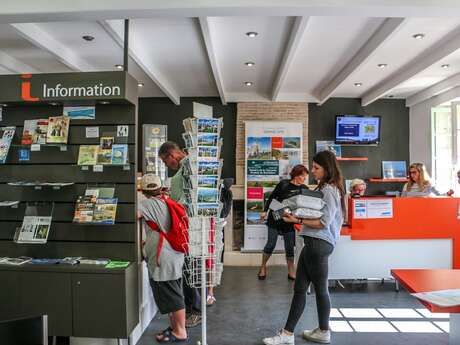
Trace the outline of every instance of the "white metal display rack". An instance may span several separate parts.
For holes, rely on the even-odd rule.
[[[188,156],[184,164],[184,172],[185,180],[184,185],[185,203],[189,220],[189,230],[188,257],[185,276],[190,287],[201,288],[202,335],[200,345],[207,345],[207,288],[216,286],[220,284],[223,268],[221,260],[223,248],[223,233],[224,221],[219,218],[221,209],[220,198],[220,177],[222,165],[220,158],[220,152],[222,141],[220,134],[223,124],[222,119],[206,118],[207,119],[189,118],[184,121],[185,132],[183,136],[188,152]]]

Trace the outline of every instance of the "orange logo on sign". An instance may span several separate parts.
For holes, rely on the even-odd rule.
[[[24,74],[20,77],[23,79],[21,85],[21,96],[24,101],[30,101],[35,102],[40,100],[39,98],[31,96],[31,83],[29,79],[33,76],[30,74]]]

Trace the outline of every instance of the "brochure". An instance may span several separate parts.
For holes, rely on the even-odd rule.
[[[129,266],[130,262],[128,261],[111,261],[104,267],[109,269],[118,268],[125,268]]]
[[[2,261],[0,262],[1,264],[12,265],[21,265],[31,261],[32,259],[31,257],[21,256],[17,258],[6,258]]]
[[[89,223],[93,221],[94,212],[96,199],[92,196],[80,196],[77,201],[74,215],[73,222],[78,223]]]
[[[111,260],[106,258],[90,259],[89,259],[83,258],[85,259],[80,259],[79,262],[80,264],[95,265],[104,265],[104,266],[110,263]]]
[[[105,165],[109,165],[112,164],[112,148],[108,149],[105,149],[99,148],[97,154],[97,164]]]
[[[42,216],[24,216],[23,222],[18,236],[17,243],[46,243],[48,236],[52,217],[50,216],[40,217]]]
[[[97,162],[99,145],[81,145],[79,151],[78,161],[77,165],[95,165]]]
[[[40,120],[34,119],[32,120],[26,120],[24,121],[24,125],[22,137],[21,142],[22,145],[30,145],[34,143],[33,140],[33,134],[35,133],[38,126],[38,121]]]
[[[10,207],[14,206],[19,205],[20,202],[18,201],[0,201],[0,207]]]
[[[128,145],[126,144],[113,144],[112,149],[112,164],[115,165],[123,165],[127,164],[128,158]]]
[[[4,164],[6,160],[15,132],[16,127],[0,127],[0,164]]]
[[[107,137],[101,137],[100,140],[100,148],[104,150],[111,150],[114,143],[114,137],[109,137],[105,136]]]
[[[60,116],[58,117],[50,117],[49,120],[47,135],[47,143],[59,143],[63,144],[67,143],[68,139],[69,123],[70,125],[70,118],[66,116]]]
[[[71,119],[73,120],[80,119],[95,119],[96,111],[95,106],[74,106],[72,107],[64,107],[63,110],[63,114],[67,116]]]
[[[94,223],[105,224],[113,225],[115,222],[117,205],[118,199],[116,198],[101,198],[97,199],[94,211],[93,220]]]

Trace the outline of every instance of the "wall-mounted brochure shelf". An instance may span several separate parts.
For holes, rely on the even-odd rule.
[[[373,183],[404,183],[408,182],[408,179],[404,178],[387,179],[377,178],[372,178],[368,179],[368,182]]]

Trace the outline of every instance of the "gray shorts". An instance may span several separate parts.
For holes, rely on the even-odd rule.
[[[185,308],[184,296],[182,286],[182,279],[180,278],[176,280],[164,281],[155,281],[150,278],[150,283],[155,301],[158,307],[161,314],[166,314],[178,311]]]

